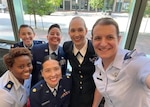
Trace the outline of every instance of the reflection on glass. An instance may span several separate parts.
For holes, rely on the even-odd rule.
[[[10,16],[8,9],[8,7],[7,2],[3,0],[2,4],[1,2],[0,5],[0,39],[4,40],[8,40],[13,41],[15,40],[13,35],[15,35],[13,33],[11,21]]]
[[[67,40],[69,40],[68,32],[68,28],[70,20],[75,16],[81,16],[85,20],[88,30],[87,38],[91,38],[91,31],[92,27],[96,20],[100,18],[101,17],[111,17],[115,19],[118,22],[122,36],[124,36],[124,32],[126,32],[127,27],[129,20],[128,22],[129,19],[131,7],[133,8],[134,5],[132,5],[135,0],[104,0],[99,7],[101,8],[94,8],[94,5],[93,7],[91,2],[91,5],[88,0],[72,0],[72,3],[71,1],[63,2],[61,4],[61,8],[59,7],[53,12],[49,14],[43,14],[41,15],[37,13],[36,15],[32,14],[34,13],[30,11],[30,12],[27,10],[31,10],[28,4],[33,4],[31,3],[24,3],[23,1],[24,15],[24,22],[29,25],[36,29],[34,29],[36,33],[36,38],[34,39],[41,39],[46,41],[46,39],[47,31],[50,25],[54,23],[58,23],[60,26],[62,30],[63,36],[61,43],[62,43]],[[35,1],[33,6],[31,6],[33,11],[34,10],[33,7],[35,6]],[[42,6],[39,6],[44,8],[43,2]],[[36,5],[39,5],[38,2]],[[122,40],[125,41],[125,40],[126,39]],[[62,11],[57,11],[60,10]],[[66,6],[67,4],[67,8]]]
[[[150,25],[150,0],[148,0],[147,5],[145,10],[144,15],[142,19],[142,21],[138,35],[135,45],[135,47],[134,48],[141,52],[143,52],[150,55],[150,41],[149,43],[150,37],[150,29],[149,31]]]

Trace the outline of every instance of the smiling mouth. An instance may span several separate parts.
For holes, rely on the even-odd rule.
[[[30,76],[30,73],[28,72],[23,74],[26,76]]]
[[[105,52],[111,49],[101,48],[99,48],[97,49],[103,52]]]
[[[54,77],[49,79],[54,82],[58,79],[56,77]]]

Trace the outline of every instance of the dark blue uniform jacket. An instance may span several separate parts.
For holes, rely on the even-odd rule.
[[[54,96],[44,80],[39,81],[31,90],[30,97],[30,101],[31,107],[69,107],[70,99],[71,82],[71,78],[69,76],[65,76],[60,80],[57,92],[57,94],[58,95]]]

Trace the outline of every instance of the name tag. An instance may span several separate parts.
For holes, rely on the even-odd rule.
[[[43,106],[51,102],[50,101],[50,100],[46,101],[41,104]]]
[[[36,61],[36,64],[40,64],[41,66],[42,63],[38,61]]]

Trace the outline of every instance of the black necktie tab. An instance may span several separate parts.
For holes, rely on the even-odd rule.
[[[52,52],[51,55],[51,59],[57,59],[57,54],[54,52]]]
[[[76,58],[79,54],[82,58],[84,56],[79,52],[81,51],[78,51],[76,55]]]

